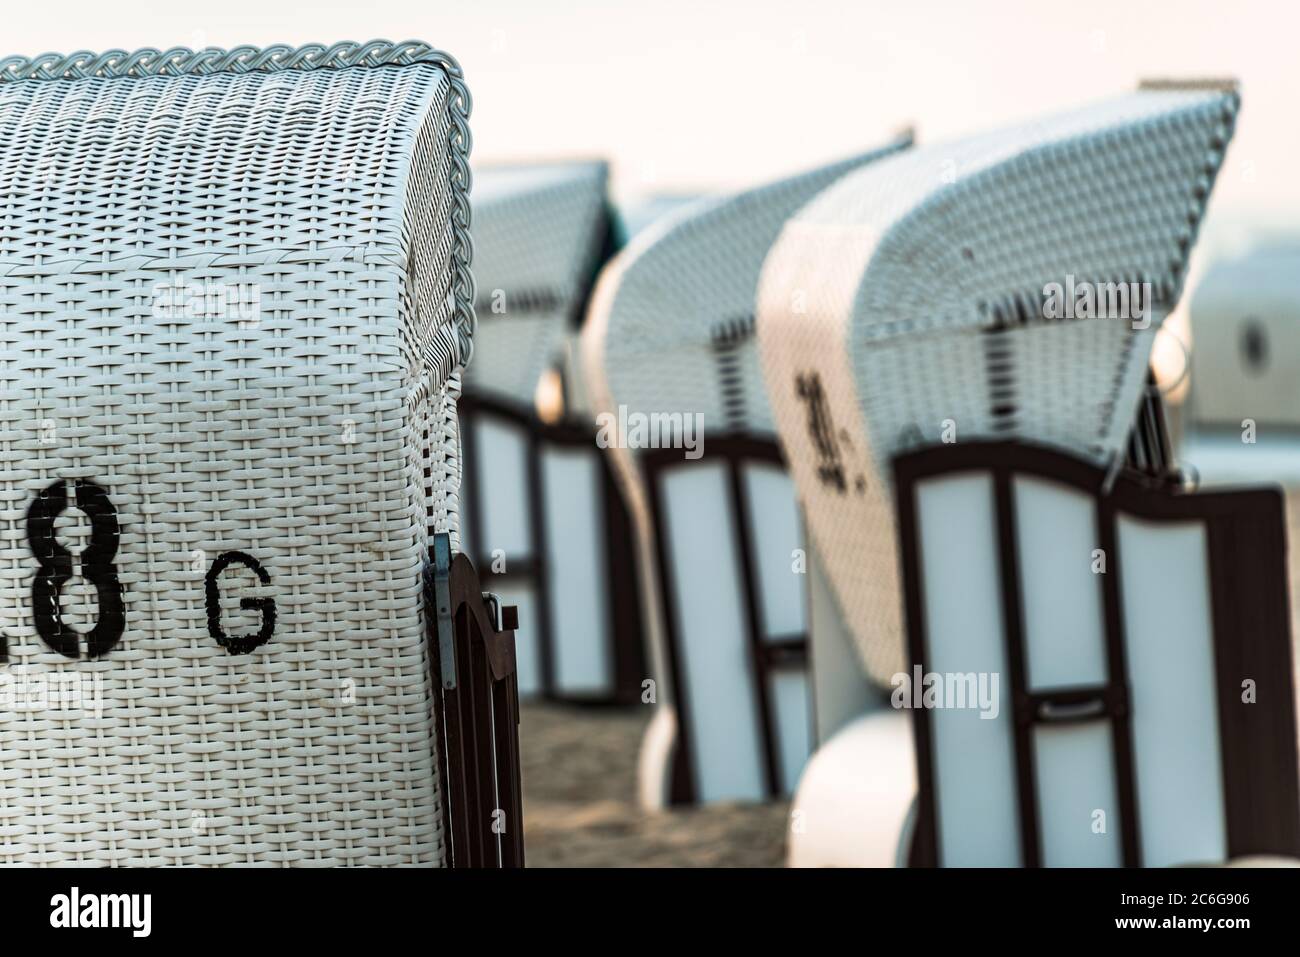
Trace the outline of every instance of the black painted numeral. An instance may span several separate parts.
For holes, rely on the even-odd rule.
[[[39,568],[32,585],[33,617],[38,634],[48,647],[69,658],[80,657],[80,635],[64,623],[60,604],[62,587],[73,575],[73,555],[55,539],[54,526],[57,518],[69,505],[66,480],[58,480],[41,491],[29,509],[27,517],[27,537]],[[75,505],[91,519],[90,542],[80,558],[82,576],[93,584],[97,591],[99,615],[97,623],[85,636],[87,657],[103,656],[120,641],[126,624],[122,590],[113,561],[118,547],[120,531],[116,513],[106,490],[88,481],[76,480],[75,485]]]
[[[40,491],[27,512],[27,539],[39,566],[32,584],[32,611],[36,632],[48,647],[68,658],[79,658],[84,636],[87,657],[95,658],[106,654],[121,640],[125,626],[123,591],[114,562],[120,539],[120,528],[116,511],[106,491],[90,481],[75,481],[73,504],[90,518],[91,526],[90,542],[80,556],[81,575],[96,587],[99,617],[93,628],[83,636],[64,623],[61,603],[63,586],[73,577],[76,562],[71,552],[55,539],[55,521],[70,506],[67,482],[59,479]],[[256,634],[228,635],[221,624],[220,574],[235,562],[251,569],[263,586],[270,585],[270,576],[256,559],[239,551],[220,553],[205,575],[205,605],[210,635],[232,654],[250,653],[271,639],[276,621],[276,602],[270,597],[245,597],[240,599],[240,609],[260,611],[262,622]],[[0,634],[0,663],[8,662],[7,636]]]
[[[847,487],[844,468],[837,443],[829,406],[819,374],[815,372],[796,375],[796,395],[808,405],[807,429],[818,454],[818,477],[823,484],[831,486],[841,493],[845,492]]]

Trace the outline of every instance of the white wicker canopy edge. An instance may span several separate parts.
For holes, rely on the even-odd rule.
[[[469,194],[472,182],[468,158],[473,144],[468,122],[473,103],[459,63],[451,55],[420,41],[394,42],[378,39],[365,42],[342,41],[334,44],[276,45],[261,48],[245,44],[231,49],[207,48],[197,51],[187,48],[92,51],[78,51],[70,54],[46,53],[35,57],[11,56],[0,59],[0,86],[36,80],[74,80],[260,74],[294,71],[428,64],[440,70],[449,86],[446,108],[452,164],[448,182],[453,208],[451,244],[455,278],[449,294],[454,304],[454,335],[444,334],[425,345],[430,368],[443,370],[444,377],[468,364],[472,356],[475,324]],[[382,254],[382,247],[368,249],[370,255]],[[5,183],[14,182],[6,174]]]
[[[1,717],[0,860],[12,863],[182,864],[441,863],[446,857],[421,576],[434,530],[457,535],[459,365],[470,357],[474,320],[469,237],[468,96],[454,60],[424,44],[376,42],[317,47],[56,55],[0,60],[0,625],[14,682],[74,678],[90,690],[93,707],[4,708]],[[58,584],[60,540],[92,545],[68,563],[100,592]],[[92,520],[89,533],[52,524],[72,498]]]
[[[495,393],[531,408],[539,375],[562,358],[594,276],[610,224],[607,195],[608,165],[601,160],[480,167],[476,172],[474,207],[475,278],[479,299],[476,361],[464,380],[467,390]]]
[[[911,142],[910,132],[877,150],[742,193],[690,203],[646,229],[608,268],[598,287],[583,335],[588,374],[601,382],[592,392],[599,408],[614,412],[619,404],[639,413],[682,412],[703,414],[707,429],[775,435],[752,338],[755,287],[762,261],[785,220],[808,199],[846,173],[908,147]],[[718,363],[718,348],[734,347],[734,363]]]
[[[625,243],[629,243],[637,239],[643,231],[670,215],[693,203],[699,202],[703,197],[699,194],[685,192],[683,193],[652,193],[640,199],[621,206],[619,212],[619,219]]]
[[[1152,339],[1180,292],[1190,250],[1235,123],[1239,101],[1235,90],[1150,89],[1014,128],[890,157],[837,181],[789,221],[765,263],[758,296],[759,349],[780,433],[817,544],[870,675],[886,685],[903,664],[893,513],[885,478],[892,455],[913,444],[993,436],[1057,444],[1100,461],[1121,454],[1141,396]],[[1086,285],[1150,283],[1149,317],[1044,319],[1049,283]]]
[[[847,172],[909,147],[910,131],[882,147],[850,159],[728,197],[699,199],[677,208],[644,229],[605,267],[598,280],[581,336],[579,357],[594,411],[617,415],[620,403],[641,414],[673,411],[704,414],[706,431],[723,418],[728,403],[712,352],[717,334],[732,340],[729,346],[738,363],[740,396],[746,413],[742,425],[760,435],[774,433],[751,338],[755,289],[763,259],[785,220],[816,193]],[[633,450],[616,443],[607,449],[636,530],[643,610],[652,664],[662,686],[670,681],[665,655],[650,506]]]

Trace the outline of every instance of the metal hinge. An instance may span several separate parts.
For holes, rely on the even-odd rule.
[[[457,678],[453,629],[450,598],[450,571],[452,554],[449,533],[435,533],[433,541],[433,596],[440,662],[442,686],[444,690],[454,690],[457,686]]]

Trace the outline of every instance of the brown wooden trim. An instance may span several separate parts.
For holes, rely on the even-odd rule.
[[[523,867],[524,851],[514,629],[518,622],[513,608],[501,610],[501,628],[486,601],[472,563],[461,553],[452,558],[447,534],[436,535],[424,581],[431,681],[435,698],[435,754],[441,774],[443,819],[450,867]]]
[[[526,581],[532,585],[537,608],[535,619],[537,634],[525,638],[537,642],[541,667],[542,694],[548,698],[593,703],[632,703],[640,699],[640,684],[646,672],[638,574],[629,511],[619,491],[607,457],[596,447],[596,428],[577,422],[543,423],[523,404],[483,394],[466,395],[459,402],[463,437],[466,447],[463,504],[472,550],[488,582]],[[610,643],[611,676],[609,698],[572,697],[559,688],[555,677],[556,640],[552,625],[551,604],[554,600],[547,567],[549,543],[545,522],[542,456],[547,447],[590,449],[600,471],[601,503],[592,505],[600,510],[608,575],[605,582],[594,582],[592,587],[606,587],[611,591],[605,631]],[[520,430],[527,462],[530,554],[510,556],[505,573],[494,573],[483,537],[483,518],[478,506],[479,474],[470,442],[479,421],[492,419]]]
[[[667,665],[673,693],[672,697],[676,726],[668,794],[668,802],[673,805],[696,803],[699,794],[694,767],[694,745],[690,731],[690,703],[682,666],[683,655],[676,615],[680,602],[666,543],[665,503],[663,497],[662,469],[647,467],[645,473],[649,494],[649,507],[654,540],[654,555],[657,567]]]
[[[669,802],[677,804],[695,803],[698,794],[690,729],[691,703],[682,671],[684,661],[676,619],[679,601],[667,550],[665,532],[663,486],[667,473],[703,462],[724,462],[728,501],[740,561],[741,597],[750,652],[750,681],[758,711],[756,718],[765,786],[770,796],[777,796],[796,782],[784,782],[779,755],[775,712],[767,682],[775,670],[808,669],[808,634],[766,635],[763,629],[758,583],[753,562],[753,521],[759,520],[750,508],[744,484],[744,466],[753,463],[775,465],[785,470],[784,458],[775,440],[744,433],[729,433],[708,439],[706,456],[696,460],[685,459],[681,449],[666,448],[641,451],[640,462],[648,486],[656,562],[658,567],[668,665],[677,716],[677,740]]]
[[[764,670],[771,671],[782,669],[796,670],[809,668],[811,660],[811,650],[807,635],[799,634],[765,638],[759,645],[758,651]]]
[[[927,632],[924,610],[923,579],[921,575],[920,544],[915,498],[915,478],[907,473],[908,460],[895,459],[895,498],[900,550],[900,569],[903,585],[904,617],[909,663],[924,663],[926,656],[924,636]],[[925,709],[913,709],[912,718],[918,788],[916,817],[909,865],[919,867],[936,867],[942,858],[937,821],[937,785],[934,767],[934,744],[930,718]]]
[[[1125,631],[1122,608],[1121,559],[1117,546],[1117,515],[1113,498],[1105,497],[1096,502],[1097,539],[1107,562],[1106,574],[1102,576],[1102,590],[1108,678],[1110,689],[1119,697],[1112,705],[1112,747],[1116,770],[1117,799],[1121,810],[1120,831],[1122,860],[1127,867],[1142,866],[1140,812],[1137,800],[1137,771],[1134,753]]]
[[[927,448],[895,458],[894,472],[909,653],[914,664],[925,662],[925,629],[915,491],[920,480],[971,470],[989,475],[996,485],[1005,620],[1009,654],[1023,653],[1014,547],[1015,518],[1010,476],[1027,474],[1086,491],[1096,502],[1097,530],[1108,564],[1103,586],[1108,672],[1107,685],[1031,692],[1015,674],[1024,661],[1008,657],[1014,687],[1022,834],[1031,829],[1036,842],[1037,826],[1024,811],[1025,771],[1018,754],[1027,749],[1022,731],[1043,720],[1111,720],[1124,864],[1141,865],[1140,839],[1131,726],[1131,708],[1123,624],[1117,516],[1122,514],[1149,521],[1198,522],[1206,528],[1229,856],[1258,853],[1300,855],[1300,811],[1283,497],[1276,488],[1188,493],[1171,486],[1167,475],[1120,474],[1106,496],[1107,471],[1064,452],[1017,442],[980,442]],[[931,866],[941,859],[937,830],[932,731],[926,709],[914,710],[920,795],[913,861]],[[1241,680],[1254,678],[1259,699],[1253,706],[1241,703]],[[1077,707],[1093,709],[1086,717]],[[1028,852],[1024,863],[1036,863]]]
[[[539,437],[536,431],[527,430],[526,459],[530,539],[535,564],[533,574],[534,584],[533,597],[536,607],[534,622],[539,632],[539,658],[542,686],[550,696],[559,696],[556,678],[556,638],[554,633],[549,568],[550,543],[545,517],[545,502]]]
[[[1216,520],[1207,525],[1207,546],[1214,563],[1211,598],[1215,634],[1229,640],[1215,640],[1221,755],[1227,813],[1229,855],[1234,857],[1258,854],[1300,855],[1300,798],[1296,784],[1295,710],[1283,498],[1275,495],[1252,499],[1250,511],[1232,521]],[[1256,704],[1243,703],[1243,680],[1255,681]],[[1262,779],[1275,782],[1272,788],[1257,787]]]
[[[641,702],[642,683],[648,676],[644,631],[644,622],[636,541],[631,512],[613,474],[608,455],[600,455],[603,473],[602,492],[605,521],[611,632],[614,670],[614,703],[632,704]]]
[[[781,792],[780,771],[772,702],[769,693],[763,644],[761,610],[759,606],[758,581],[754,566],[754,546],[751,525],[754,516],[739,462],[731,459],[728,463],[728,473],[736,547],[739,560],[742,585],[742,599],[749,641],[751,681],[757,708],[766,787],[769,797],[778,797]]]
[[[1022,610],[1015,502],[1011,484],[1011,473],[1003,468],[994,468],[989,474],[994,496],[993,508],[997,526],[999,572],[1002,603],[1004,649],[1017,719],[1026,712],[1019,702],[1028,696],[1025,659],[1026,649],[1022,623]],[[1031,721],[1016,720],[1012,731],[1016,745],[1015,750],[1022,864],[1027,867],[1038,867],[1042,864],[1037,802],[1037,790],[1032,720],[1038,720],[1034,710]]]

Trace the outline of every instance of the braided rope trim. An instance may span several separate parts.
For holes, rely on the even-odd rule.
[[[79,51],[66,55],[48,52],[32,58],[13,56],[0,59],[0,84],[34,80],[105,79],[288,71],[429,63],[441,68],[450,85],[448,113],[451,127],[449,138],[452,161],[449,183],[454,206],[452,211],[454,320],[456,327],[456,366],[462,369],[471,361],[477,322],[474,306],[475,285],[471,269],[473,254],[469,193],[473,182],[468,161],[473,142],[468,124],[473,102],[456,58],[421,41],[372,40],[364,43],[345,41],[331,45],[307,44],[297,47],[279,44],[261,48],[242,44],[229,50],[212,47],[197,51],[180,46],[167,49],[143,48],[132,52],[116,49],[98,53]]]

